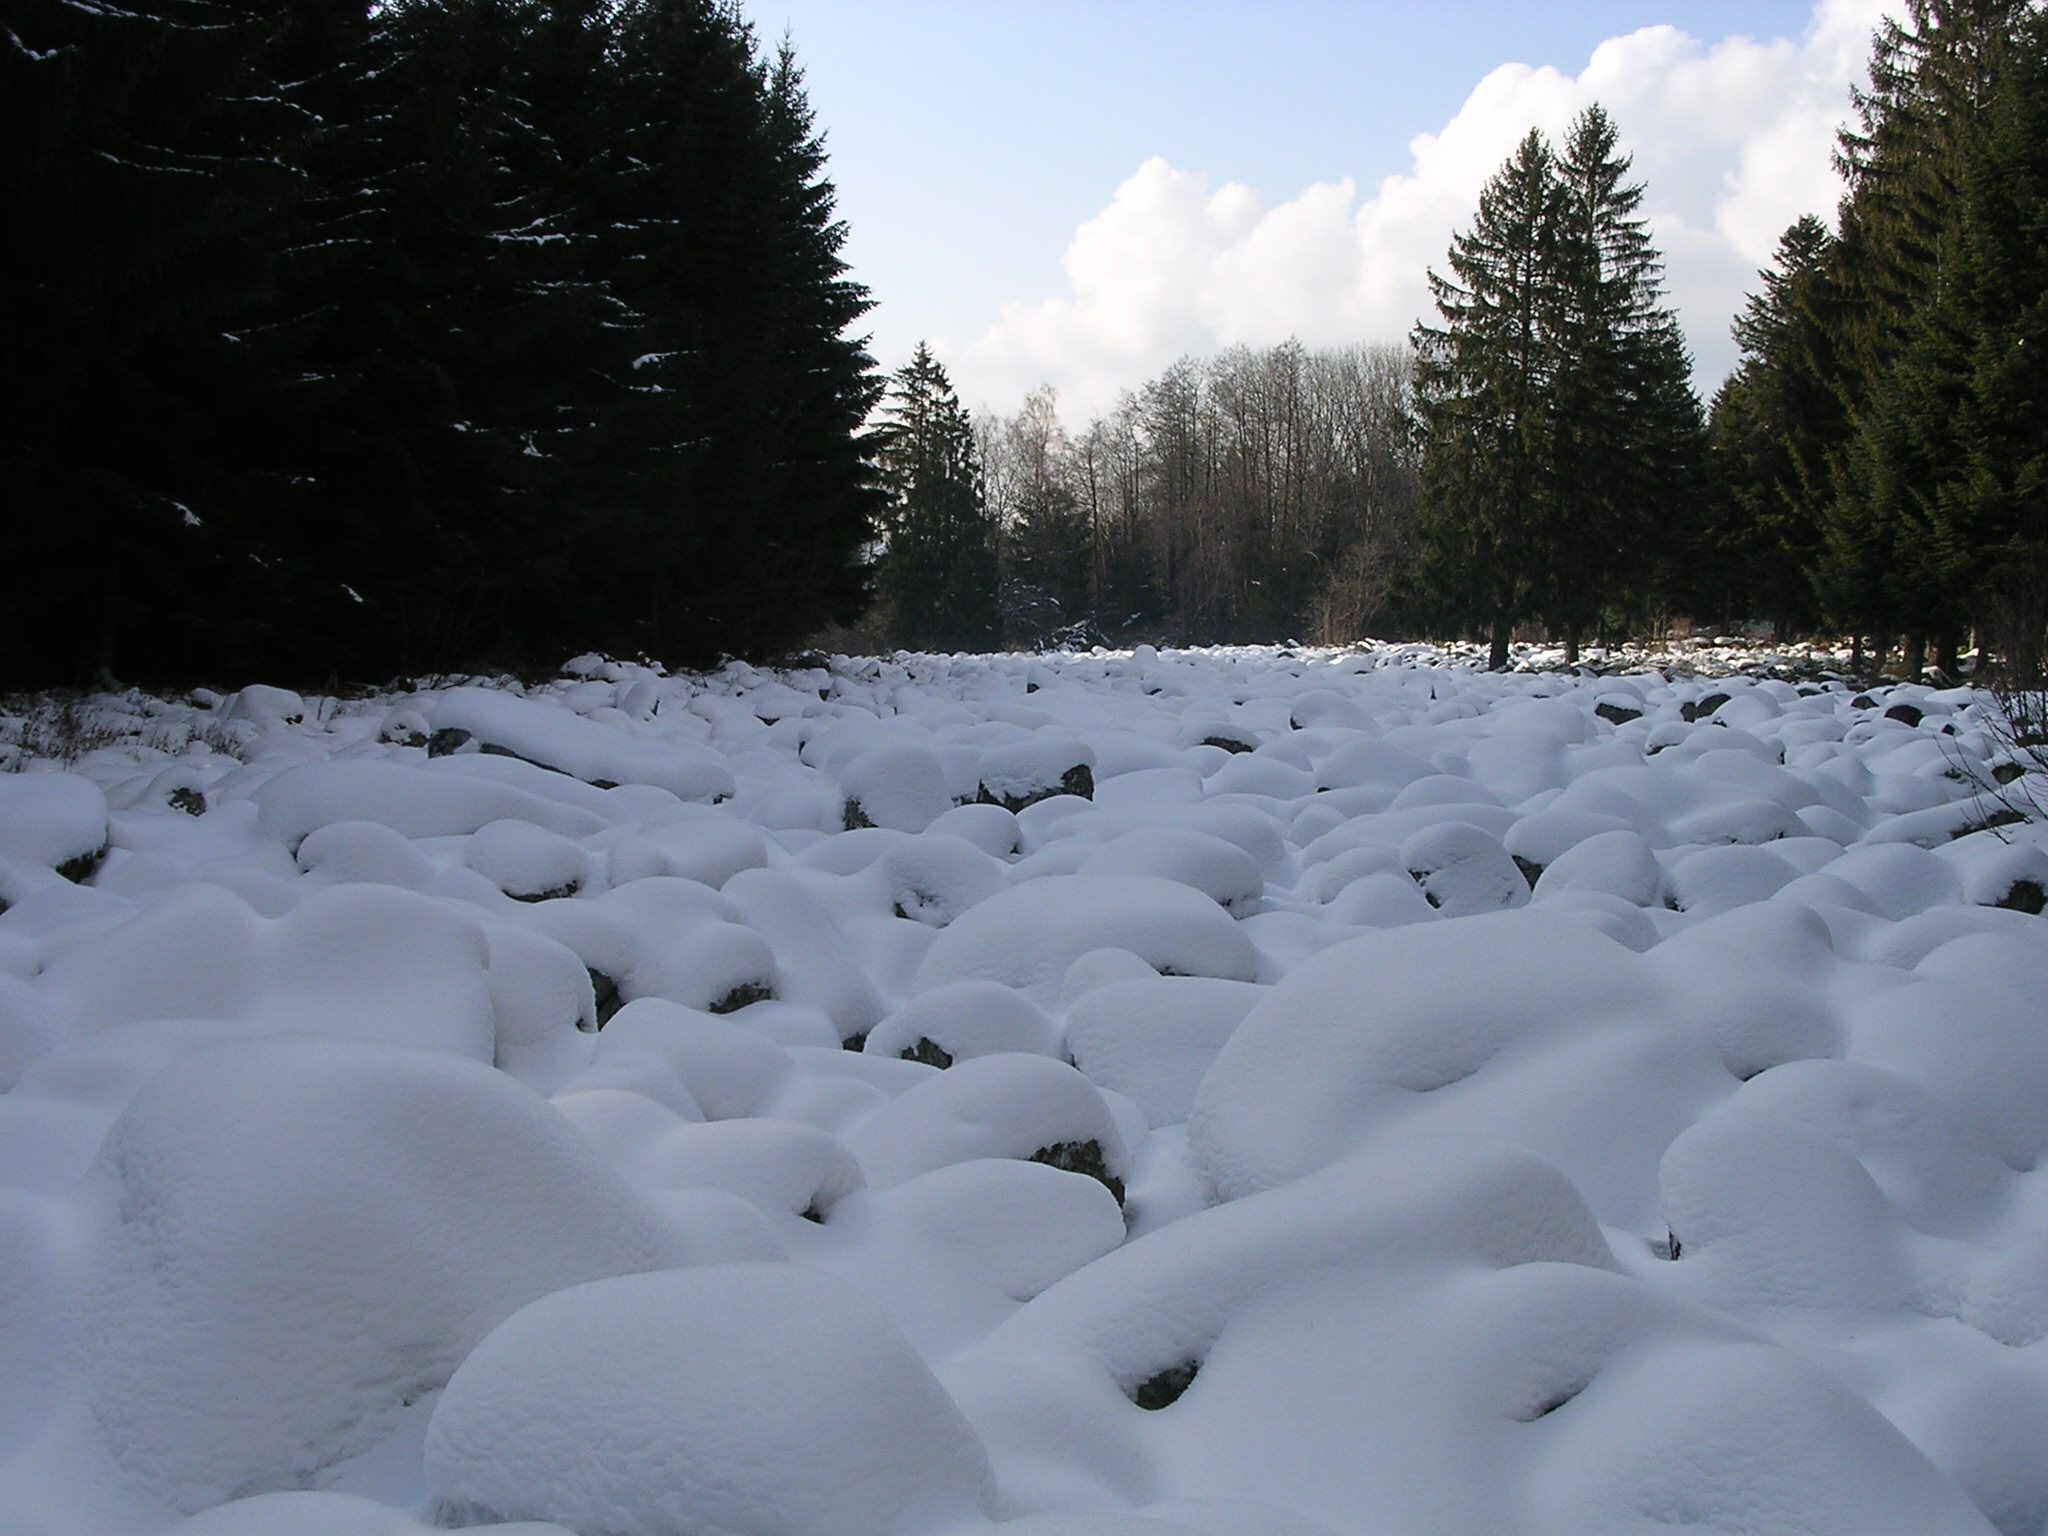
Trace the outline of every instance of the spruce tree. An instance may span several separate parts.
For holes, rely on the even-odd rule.
[[[1909,0],[1905,17],[1882,22],[1873,46],[1870,88],[1856,92],[1858,125],[1842,134],[1840,160],[1851,190],[1844,204],[1839,256],[1846,295],[1839,341],[1850,362],[1843,389],[1851,430],[1833,465],[1823,582],[1837,616],[1861,631],[1906,635],[1906,670],[1917,674],[1929,639],[1947,656],[1966,623],[1981,556],[1945,548],[1936,517],[1945,470],[1969,450],[1953,432],[1964,366],[1932,315],[1954,299],[1961,186],[2001,80],[2029,33],[2027,0]]]
[[[1985,612],[2014,572],[2040,570],[2036,556],[2048,537],[2042,507],[2048,488],[2048,447],[2043,447],[2044,345],[2048,345],[2048,271],[2042,264],[2048,226],[2048,20],[2038,10],[2027,15],[1995,46],[1977,110],[1949,127],[1954,147],[1953,205],[1933,245],[1938,279],[1915,309],[1898,355],[1872,392],[1860,435],[1898,480],[1896,512],[1914,552],[1911,573],[1926,589],[1936,637],[1950,636]],[[1938,659],[1953,668],[1953,650]]]
[[[261,8],[218,0],[143,0],[117,8],[35,0],[9,0],[0,36],[0,209],[0,353],[10,361],[0,388],[0,493],[13,533],[1,587],[9,617],[0,674],[26,682],[81,681],[96,669],[196,654],[189,623],[209,618],[193,589],[212,578],[219,608],[232,610],[259,572],[245,560],[213,572],[241,467],[215,449],[239,382],[226,335],[271,282],[276,208],[288,170],[274,152],[290,107],[263,83],[259,66],[271,26]]]
[[[910,362],[893,376],[878,452],[879,478],[887,499],[881,521],[883,546],[878,565],[878,591],[889,607],[892,631],[911,648],[944,650],[987,648],[997,640],[996,531],[984,495],[971,422],[957,399],[943,367],[920,342]]]
[[[1690,385],[1691,362],[1674,313],[1662,302],[1662,262],[1639,211],[1645,189],[1628,181],[1631,160],[1618,150],[1618,130],[1597,103],[1574,120],[1556,164],[1565,199],[1559,224],[1554,328],[1560,355],[1553,391],[1548,471],[1552,518],[1544,547],[1550,567],[1542,579],[1537,613],[1574,660],[1579,638],[1599,625],[1604,610],[1618,610],[1643,596],[1660,540],[1698,501],[1703,444],[1699,407]]]
[[[1727,602],[1738,593],[1747,613],[1771,619],[1781,631],[1806,628],[1819,620],[1823,534],[1831,493],[1830,465],[1848,432],[1843,402],[1845,360],[1838,343],[1840,302],[1834,238],[1819,218],[1807,214],[1781,235],[1773,265],[1759,273],[1759,290],[1748,298],[1732,329],[1741,352],[1737,368],[1716,398],[1712,424],[1713,471],[1726,521],[1707,529],[1696,558],[1700,568],[1743,577],[1738,586],[1717,591],[1724,604],[1709,610],[1725,617],[1736,610]]]
[[[615,76],[602,104],[609,174],[591,183],[586,207],[617,296],[633,314],[635,407],[613,424],[612,495],[637,558],[617,576],[642,649],[687,660],[775,649],[830,621],[852,618],[866,598],[864,556],[879,503],[862,423],[881,392],[862,339],[847,333],[870,306],[865,290],[848,279],[823,149],[790,51],[761,60],[751,30],[731,7],[706,0],[629,0],[613,13]]]
[[[1553,396],[1561,356],[1556,326],[1557,255],[1567,203],[1550,148],[1533,128],[1501,171],[1482,190],[1473,226],[1452,239],[1448,276],[1431,271],[1428,280],[1443,323],[1417,327],[1416,411],[1423,436],[1420,573],[1425,617],[1487,634],[1491,668],[1505,668],[1512,627],[1536,613],[1555,489],[1550,473]]]

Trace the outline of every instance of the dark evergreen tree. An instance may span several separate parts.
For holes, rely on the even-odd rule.
[[[1541,134],[1531,129],[1511,159],[1482,190],[1473,226],[1452,240],[1449,276],[1430,271],[1429,281],[1442,323],[1417,327],[1416,409],[1422,436],[1419,601],[1426,619],[1487,634],[1492,668],[1505,667],[1512,627],[1536,613],[1555,488],[1550,475],[1553,392],[1559,366],[1556,259],[1567,202],[1551,152]]]
[[[287,135],[289,106],[264,84],[259,65],[271,30],[264,8],[225,0],[144,0],[118,7],[10,0],[0,10],[0,145],[0,354],[10,359],[0,391],[0,496],[12,534],[1,596],[9,615],[0,673],[22,681],[80,680],[99,667],[195,659],[204,637],[165,631],[160,619],[201,579],[216,582],[218,606],[233,609],[262,575],[247,559],[220,559],[241,466],[213,449],[235,372],[224,331],[268,286],[285,170],[269,147]]]
[[[1691,362],[1675,315],[1662,301],[1662,262],[1639,211],[1644,187],[1628,182],[1631,160],[1618,150],[1618,131],[1597,103],[1574,120],[1556,164],[1564,198],[1558,233],[1552,326],[1560,355],[1552,388],[1547,473],[1551,522],[1541,548],[1547,564],[1537,598],[1537,614],[1575,660],[1579,638],[1645,597],[1661,542],[1699,503],[1704,442],[1699,407],[1690,385]]]
[[[1979,560],[1945,548],[1934,519],[1943,475],[1968,449],[1951,431],[1961,386],[1959,358],[1930,326],[1932,310],[1953,298],[1961,186],[2003,76],[2028,33],[2029,0],[1910,0],[1904,16],[1881,23],[1873,48],[1870,88],[1857,93],[1858,124],[1843,135],[1840,159],[1849,180],[1839,250],[1845,304],[1838,339],[1849,361],[1843,391],[1851,432],[1834,462],[1822,581],[1838,617],[1862,632],[1906,635],[1906,669],[1917,674],[1929,639],[1949,658],[1966,623]]]
[[[855,324],[868,300],[847,278],[822,148],[790,49],[765,58],[734,7],[706,0],[309,0],[143,0],[119,7],[0,0],[1,274],[14,298],[0,324],[13,369],[0,448],[0,491],[18,523],[13,677],[45,680],[102,662],[176,676],[214,667],[308,677],[549,660],[597,644],[686,660],[776,647],[859,606],[876,497],[863,425],[878,388]]]
[[[617,70],[604,112],[612,174],[592,183],[589,207],[618,296],[637,315],[639,412],[620,423],[614,437],[624,514],[638,558],[627,573],[643,649],[696,659],[776,648],[829,621],[851,618],[865,599],[864,555],[880,504],[862,424],[881,391],[862,340],[846,334],[870,306],[864,289],[848,281],[822,147],[787,47],[771,63],[757,59],[752,32],[731,8],[704,0],[630,0],[613,17]]]
[[[1811,214],[1793,223],[1780,238],[1774,265],[1759,273],[1760,289],[1749,297],[1732,330],[1742,353],[1736,370],[1716,398],[1712,420],[1712,449],[1719,518],[1699,528],[1686,557],[1697,575],[1688,593],[1701,615],[1769,617],[1781,632],[1807,628],[1819,621],[1823,529],[1832,492],[1830,462],[1841,450],[1847,428],[1842,396],[1845,361],[1839,347],[1840,305],[1832,234]]]
[[[887,499],[881,521],[883,545],[876,572],[880,594],[888,605],[892,632],[911,648],[948,650],[992,647],[998,637],[996,528],[984,494],[971,424],[942,367],[920,343],[910,363],[894,375],[878,449],[879,478]]]

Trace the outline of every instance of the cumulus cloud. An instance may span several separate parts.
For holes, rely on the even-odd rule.
[[[1041,381],[1057,386],[1070,419],[1102,410],[1180,355],[1297,337],[1312,345],[1401,338],[1429,307],[1424,270],[1442,264],[1451,233],[1470,221],[1481,188],[1532,124],[1556,140],[1581,108],[1599,100],[1620,126],[1667,269],[1667,285],[1692,347],[1703,388],[1711,388],[1734,362],[1727,325],[1784,227],[1803,212],[1831,213],[1841,192],[1830,151],[1886,0],[1819,0],[1801,37],[1707,43],[1674,26],[1656,26],[1601,43],[1576,78],[1549,67],[1503,64],[1479,82],[1450,123],[1412,139],[1409,166],[1368,189],[1352,178],[1317,184],[1278,204],[1242,183],[1212,185],[1206,172],[1147,159],[1075,233],[1064,256],[1065,293],[1006,305],[995,324],[948,359],[965,398],[1009,406]]]

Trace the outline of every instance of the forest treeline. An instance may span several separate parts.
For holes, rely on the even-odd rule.
[[[549,665],[590,646],[692,662],[770,650],[862,608],[877,492],[863,428],[880,385],[855,326],[870,301],[848,278],[820,139],[790,50],[763,49],[734,8],[717,0],[0,0],[0,388],[0,492],[7,523],[0,675],[17,682],[236,675],[369,678],[473,665]]]
[[[1873,666],[1889,651],[1914,676],[1931,655],[1953,673],[1965,639],[2038,655],[2048,611],[2048,374],[2048,16],[2028,0],[1915,0],[1882,27],[1838,157],[1847,185],[1835,232],[1815,214],[1794,223],[1735,326],[1740,365],[1703,410],[1617,126],[1595,105],[1555,145],[1533,130],[1483,191],[1475,218],[1429,277],[1437,315],[1402,345],[1309,353],[1296,344],[1182,362],[1071,437],[1043,391],[1011,418],[967,422],[928,355],[892,383],[890,421],[913,438],[941,419],[957,441],[953,484],[979,483],[979,520],[953,513],[948,548],[978,552],[890,584],[884,631],[909,643],[975,646],[1099,632],[1200,640],[1347,639],[1365,632],[1485,638],[1498,666],[1515,632],[1542,632],[1568,647],[1675,619],[1850,635]],[[901,458],[891,492],[891,549],[916,550],[920,495]],[[949,409],[903,413],[908,398],[935,394]]]
[[[1493,179],[1430,281],[1435,315],[1401,342],[1311,350],[1295,343],[1180,361],[1077,430],[1043,389],[1010,416],[970,415],[928,350],[885,379],[858,332],[871,300],[846,269],[823,142],[789,44],[765,49],[730,0],[0,0],[0,351],[0,497],[9,533],[0,682],[377,677],[457,668],[545,666],[592,647],[682,664],[779,653],[821,633],[848,642],[972,649],[1081,640],[1261,641],[1404,633],[1485,638],[1498,664],[1518,631],[1576,645],[1675,618],[1854,635],[1868,659],[1954,666],[1965,643],[2038,648],[2048,603],[2043,366],[2048,310],[2048,21],[2038,0],[1914,0],[1881,27],[1839,151],[1846,198],[1792,225],[1735,326],[1741,364],[1704,408],[1617,124],[1593,106],[1555,144],[1532,130]]]
[[[1414,529],[1417,457],[1410,417],[1412,356],[1403,345],[1363,345],[1312,352],[1294,341],[1264,350],[1238,348],[1206,361],[1183,359],[1075,436],[1065,430],[1051,389],[1033,391],[1015,415],[966,415],[941,368],[924,349],[891,383],[880,458],[888,496],[873,633],[904,645],[981,649],[1151,635],[1198,643],[1272,640],[1299,633],[1349,640],[1386,615],[1390,581],[1407,566]]]
[[[1879,651],[1896,641],[1905,672],[1916,676],[1929,654],[1953,674],[1959,648],[1973,633],[2037,674],[2048,609],[2048,14],[2036,0],[1913,0],[1904,19],[1883,24],[1838,157],[1849,187],[1834,230],[1814,216],[1791,225],[1735,327],[1743,360],[1712,402],[1712,448],[1723,492],[1716,535],[1739,558],[1724,569],[1750,574],[1719,599],[1797,629],[1826,624]]]

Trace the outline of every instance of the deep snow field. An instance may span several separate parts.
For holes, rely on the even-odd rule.
[[[1934,1536],[2048,1530],[2048,840],[1998,815],[2002,760],[1979,694],[1742,676],[1484,674],[1426,647],[874,659],[686,678],[587,658],[550,686],[463,686],[339,703],[255,687],[225,698],[86,700],[82,758],[0,777],[0,1530],[7,1536],[382,1536],[513,1521],[529,1536],[1593,1536],[1645,1532]]]

